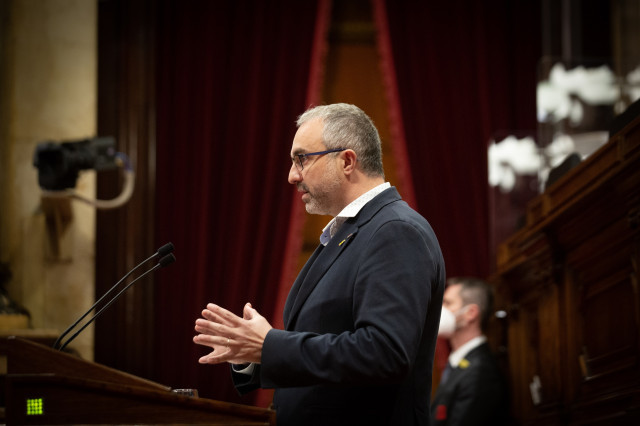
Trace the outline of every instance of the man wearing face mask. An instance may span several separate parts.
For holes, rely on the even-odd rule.
[[[447,279],[447,287],[444,294],[439,335],[449,340],[451,347],[451,353],[432,403],[432,420],[434,425],[506,425],[509,421],[509,408],[506,385],[498,365],[490,349],[484,334],[493,309],[493,289],[484,281],[476,278],[464,277]]]

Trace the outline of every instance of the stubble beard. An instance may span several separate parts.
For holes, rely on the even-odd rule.
[[[324,177],[324,182],[318,185],[317,189],[311,189],[302,183],[301,186],[309,195],[309,200],[305,202],[305,209],[310,214],[329,215],[331,211],[341,185],[341,181],[335,169],[328,169]]]

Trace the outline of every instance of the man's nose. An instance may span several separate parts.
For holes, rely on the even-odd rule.
[[[290,170],[288,177],[288,182],[291,184],[295,184],[301,181],[302,180],[302,176],[295,164],[292,164]]]

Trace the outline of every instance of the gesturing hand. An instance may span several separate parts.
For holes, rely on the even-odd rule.
[[[205,364],[215,364],[226,362],[236,364],[251,363],[260,363],[263,343],[268,332],[272,327],[265,318],[258,313],[249,302],[244,306],[242,318],[219,306],[210,303],[202,313],[203,318],[197,319],[195,329],[199,334],[193,337],[193,341],[197,344],[213,348],[211,353],[200,358],[199,362]]]

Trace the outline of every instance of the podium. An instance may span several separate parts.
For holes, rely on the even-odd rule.
[[[5,403],[6,425],[101,424],[171,424],[228,425],[275,425],[275,411],[256,407],[176,394],[168,387],[106,366],[84,360],[72,355],[54,350],[38,343],[12,336],[0,341],[0,352],[7,356],[7,373],[5,379]]]

